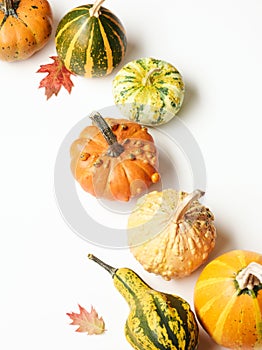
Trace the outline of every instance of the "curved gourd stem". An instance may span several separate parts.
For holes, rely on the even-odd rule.
[[[12,0],[3,0],[3,7],[5,14],[6,17],[11,16],[17,17],[16,11],[15,10],[14,1]]]
[[[152,77],[153,73],[161,71],[161,69],[159,68],[151,68],[153,69],[149,70],[142,82],[142,84],[146,86],[147,85],[152,84]]]
[[[94,16],[95,17],[99,17],[99,12],[102,5],[105,0],[96,0],[92,7],[91,7],[89,11],[90,17]]]
[[[115,135],[112,131],[110,127],[101,115],[97,112],[93,112],[90,116],[90,118],[93,122],[94,125],[97,126],[100,131],[105,139],[109,146],[107,153],[107,155],[113,157],[117,157],[124,151],[124,147],[120,144],[117,141],[117,139]]]
[[[197,189],[198,190],[196,190],[189,194],[185,197],[177,208],[173,219],[174,222],[177,223],[182,219],[185,213],[189,207],[192,203],[193,202],[197,200],[205,194],[205,192]]]
[[[105,263],[92,254],[88,254],[88,258],[91,260],[92,260],[98,264],[110,273],[112,277],[113,277],[118,269],[111,266]]]
[[[236,280],[240,289],[241,290],[245,289],[252,290],[254,289],[254,287],[262,284],[262,265],[255,262],[251,262],[248,266],[239,272],[236,277]]]

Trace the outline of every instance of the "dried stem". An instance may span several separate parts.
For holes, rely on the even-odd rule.
[[[15,5],[13,0],[3,0],[3,5],[1,6],[3,9],[5,13],[5,15],[6,17],[11,16],[17,17],[17,15],[15,9]]]
[[[112,277],[114,276],[117,270],[117,268],[115,268],[105,263],[92,254],[88,254],[88,258],[91,260],[92,260],[98,264],[110,273]]]
[[[253,290],[255,286],[262,284],[262,265],[255,262],[251,262],[247,267],[240,271],[236,277],[236,280],[238,283],[240,290],[246,289]]]
[[[91,7],[89,11],[90,17],[94,16],[95,17],[99,17],[100,11],[100,9],[102,5],[105,0],[96,0],[92,7]]]
[[[176,210],[173,220],[174,222],[178,223],[183,217],[188,208],[192,203],[193,202],[197,200],[205,194],[206,193],[200,190],[196,190],[186,196],[180,204]]]
[[[120,144],[117,141],[117,139],[115,135],[112,131],[110,127],[101,115],[97,112],[93,112],[90,116],[90,118],[93,122],[94,125],[97,126],[100,131],[107,142],[109,146],[107,153],[108,156],[113,157],[117,157],[124,151],[124,147]]]
[[[152,84],[152,77],[153,73],[161,71],[161,69],[159,68],[152,68],[146,75],[142,82],[144,86]]]

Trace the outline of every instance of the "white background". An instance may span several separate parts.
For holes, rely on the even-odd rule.
[[[131,348],[124,338],[123,327],[129,311],[126,302],[114,287],[110,276],[102,269],[87,259],[87,253],[92,252],[113,266],[133,268],[153,287],[163,291],[179,294],[192,304],[194,284],[201,269],[188,278],[177,281],[167,282],[161,278],[145,272],[128,251],[102,248],[88,243],[72,232],[59,213],[54,193],[54,166],[58,150],[65,136],[76,123],[93,111],[113,104],[112,93],[112,82],[115,72],[106,78],[96,79],[73,78],[74,87],[70,96],[65,89],[47,101],[43,89],[38,89],[39,82],[45,75],[36,73],[40,64],[51,63],[50,56],[55,55],[54,34],[58,21],[69,9],[85,3],[80,1],[50,0],[55,19],[52,39],[44,49],[26,61],[17,63],[0,62],[1,92],[1,126],[0,130],[1,174],[0,191],[1,201],[0,284],[0,348],[6,350],[25,349],[29,350],[64,349],[127,350]],[[175,65],[183,75],[186,85],[186,97],[179,116],[194,136],[204,156],[207,173],[207,184],[205,202],[215,215],[218,235],[216,247],[209,259],[231,249],[247,249],[262,252],[262,226],[261,217],[262,177],[261,156],[262,142],[261,109],[262,53],[261,44],[262,22],[262,2],[258,0],[222,0],[218,1],[202,0],[129,1],[107,0],[105,6],[116,14],[122,21],[127,31],[128,49],[123,64],[135,59],[146,56],[165,60]],[[88,309],[93,305],[105,320],[107,332],[100,336],[89,336],[75,332],[75,326],[71,326],[67,312],[78,312],[78,303]],[[201,331],[200,350],[217,350],[221,348],[213,343],[205,333]]]

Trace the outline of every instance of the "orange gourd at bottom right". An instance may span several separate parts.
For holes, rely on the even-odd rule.
[[[207,264],[201,273],[196,283],[194,291],[194,302],[195,312],[200,323],[205,330],[217,344],[227,348],[239,350],[262,349],[262,255],[258,253],[244,250],[232,250],[218,257]]]

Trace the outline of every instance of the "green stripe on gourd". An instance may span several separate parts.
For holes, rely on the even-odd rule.
[[[164,61],[151,58],[143,58],[130,62],[120,69],[113,81],[113,91],[114,101],[124,115],[130,119],[139,123],[147,125],[158,125],[166,123],[172,119],[177,114],[181,107],[184,99],[185,88],[182,76],[174,66]]]
[[[110,74],[113,70],[121,61],[125,55],[127,42],[124,27],[118,18],[107,9],[100,6],[105,0],[97,0],[94,5],[88,5],[80,6],[69,11],[60,21],[56,29],[55,40],[57,53],[67,69],[73,73],[79,75],[86,77],[100,77]]]
[[[126,338],[133,348],[139,350],[196,350],[198,343],[198,328],[194,314],[191,310],[189,305],[185,300],[180,297],[160,292],[153,289],[142,280],[133,270],[126,268],[115,269],[90,254],[88,257],[98,263],[111,273],[113,280],[115,286],[128,303],[130,308],[130,312],[125,325],[125,334]]]
[[[190,323],[187,318],[192,318],[194,323],[194,317],[190,312],[189,304],[181,298],[155,291],[142,281],[139,276],[129,269],[122,268],[116,271],[114,279],[114,283],[119,292],[124,296],[132,310],[127,320],[125,328],[125,333],[128,340],[132,343],[138,344],[138,350],[145,349],[157,350],[176,349],[182,350],[189,349],[194,349],[195,343],[191,344],[190,331],[186,328],[190,327]]]

